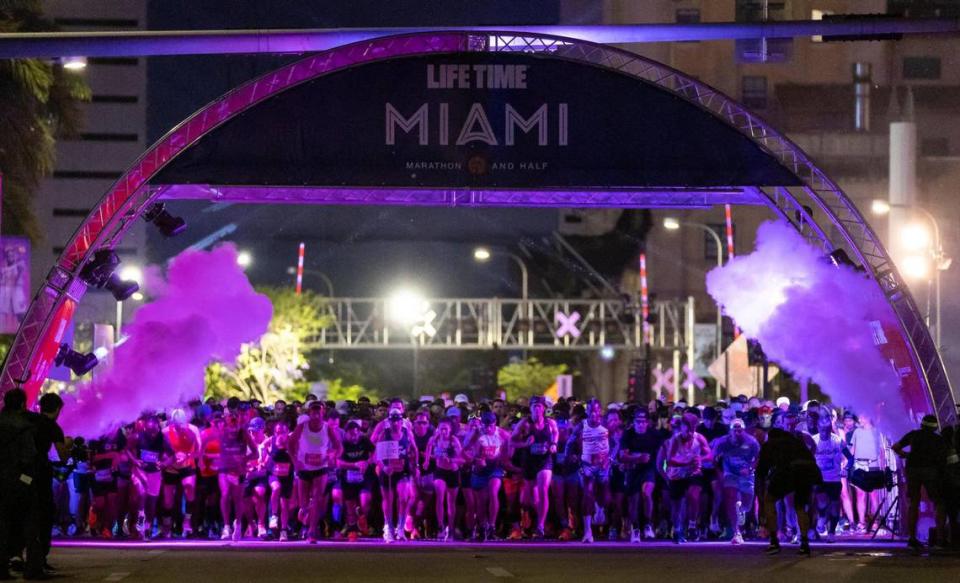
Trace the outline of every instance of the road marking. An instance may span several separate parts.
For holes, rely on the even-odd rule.
[[[487,567],[486,570],[491,574],[496,577],[505,578],[511,578],[515,576],[508,571],[500,567]]]
[[[114,572],[107,576],[104,581],[112,582],[116,582],[121,580],[125,578],[131,574],[128,572]]]

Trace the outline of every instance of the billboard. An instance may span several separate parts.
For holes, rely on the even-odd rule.
[[[27,238],[19,237],[1,237],[0,242],[0,334],[12,334],[16,333],[29,305],[30,295],[30,243]]]

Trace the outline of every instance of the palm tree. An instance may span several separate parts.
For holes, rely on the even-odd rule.
[[[90,100],[90,89],[82,78],[52,61],[37,59],[0,60],[0,172],[3,176],[2,224],[0,231],[4,235],[18,234],[29,237],[34,244],[42,240],[43,235],[32,209],[32,199],[42,179],[54,169],[56,138],[76,135],[81,125],[79,102]],[[53,23],[43,17],[40,0],[0,0],[0,33],[49,31],[55,29]]]

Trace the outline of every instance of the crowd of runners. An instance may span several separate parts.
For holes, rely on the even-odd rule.
[[[453,399],[327,402],[310,397],[303,403],[207,402],[165,412],[151,413],[96,439],[73,438],[66,461],[55,463],[56,536],[143,539],[299,540],[380,538],[386,542],[422,539],[445,541],[556,540],[571,541],[726,540],[738,545],[751,538],[770,538],[769,552],[778,552],[781,536],[809,552],[808,535],[830,543],[840,534],[866,533],[882,521],[884,483],[870,485],[867,480],[887,480],[896,463],[891,449],[868,417],[810,401],[801,406],[742,398],[713,406],[687,407],[685,403],[610,403],[537,397],[512,403],[494,399],[477,403],[459,394]]]

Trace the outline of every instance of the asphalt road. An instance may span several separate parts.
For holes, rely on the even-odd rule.
[[[95,546],[83,543],[79,546],[56,546],[50,558],[64,581],[241,583],[249,581],[294,582],[306,581],[463,582],[572,582],[581,583],[655,581],[660,583],[713,582],[834,583],[838,581],[860,581],[868,583],[960,582],[960,555],[910,556],[901,545],[816,545],[812,559],[796,556],[796,547],[786,546],[780,556],[766,557],[758,543],[737,547],[716,543],[632,545],[622,544],[505,545],[499,544],[479,546],[418,543],[387,545],[380,543],[331,543],[309,546],[304,543],[178,544],[136,544]]]

